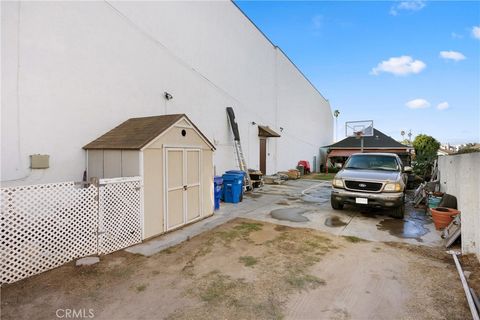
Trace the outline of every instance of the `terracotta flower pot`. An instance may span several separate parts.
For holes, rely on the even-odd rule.
[[[442,207],[438,207],[436,208],[431,208],[432,219],[433,219],[436,229],[439,230],[443,229],[448,226],[453,219],[454,216],[460,213],[461,212],[455,209]]]

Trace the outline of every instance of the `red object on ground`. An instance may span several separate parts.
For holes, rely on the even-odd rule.
[[[454,216],[460,213],[461,212],[455,209],[442,207],[438,207],[436,208],[430,208],[434,224],[437,230],[439,230],[443,229],[448,226],[453,219]]]
[[[298,166],[303,166],[305,169],[305,173],[310,173],[311,171],[311,169],[309,161],[305,160],[300,160],[297,165]]]

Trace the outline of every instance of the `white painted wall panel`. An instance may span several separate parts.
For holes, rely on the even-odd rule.
[[[18,50],[19,4],[14,2],[7,4],[1,2],[1,108],[1,145],[2,181],[19,179],[11,182],[20,182],[30,174],[28,167],[28,160],[25,156],[25,152],[22,154],[20,146],[19,121],[19,96],[17,95],[18,65]]]
[[[139,151],[133,150],[122,150],[121,153],[122,162],[121,160],[122,170],[122,176],[124,177],[128,177],[139,176],[140,174],[139,155]]]
[[[87,177],[87,181],[90,181],[90,178],[94,177],[99,178],[104,178],[104,150],[89,150],[88,153],[88,164]]]
[[[259,168],[258,128],[250,122],[267,125],[279,131],[279,127],[285,128],[282,138],[269,140],[267,163],[268,174],[294,167],[299,159],[311,159],[321,146],[332,142],[332,117],[328,103],[297,70],[248,20],[232,3],[228,2],[93,2],[2,2],[2,185],[38,183],[81,179],[86,164],[83,146],[129,118],[170,113],[185,113],[217,147],[214,158],[217,175],[235,166],[231,134],[225,110],[229,105],[235,109],[245,153],[250,167]],[[48,154],[52,160],[50,168],[39,172],[28,169],[28,156],[33,153]],[[163,97],[164,90],[170,92],[174,98],[167,102]],[[308,114],[308,117],[296,117],[300,113]]]
[[[441,191],[453,195],[457,198],[458,208],[461,212],[461,227],[462,253],[475,253],[480,260],[480,170],[478,165],[480,162],[480,153],[465,154],[446,156],[439,156],[438,163],[440,174],[440,183]]]
[[[278,126],[284,128],[281,139],[278,139],[278,153],[277,153],[279,169],[290,167],[299,160],[309,160],[313,168],[312,160],[314,156],[319,154],[319,147],[327,145],[331,143],[333,139],[333,119],[328,101],[324,99],[320,94],[302,75],[292,64],[282,52],[278,50]]]
[[[103,152],[104,158],[104,164],[103,162],[104,170],[104,178],[111,178],[122,177],[122,151],[120,150],[104,150],[104,154]]]

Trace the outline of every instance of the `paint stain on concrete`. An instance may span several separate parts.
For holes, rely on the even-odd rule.
[[[384,215],[384,214],[380,209],[368,207],[361,207],[360,212],[361,216],[368,219],[371,218],[376,218],[378,214],[379,215]]]
[[[314,197],[323,198],[327,198],[329,199],[331,195],[331,190],[329,189],[316,189],[318,190],[313,190],[306,193],[306,194],[311,196]]]
[[[248,192],[250,193],[245,193],[246,198],[247,197],[254,198],[258,198],[262,197],[262,194],[258,193]]]
[[[377,216],[377,214],[373,212],[360,212],[361,216],[368,219],[372,218],[376,218]]]
[[[315,203],[320,204],[325,203],[330,201],[330,198],[322,198],[314,196],[308,195],[306,195],[302,197],[301,200],[308,203]]]
[[[299,208],[283,208],[281,209],[276,209],[271,211],[270,213],[272,217],[273,218],[279,220],[284,220],[294,222],[305,222],[310,221],[310,220],[302,215],[308,211],[307,209]]]
[[[429,229],[423,225],[431,223],[431,220],[425,213],[417,211],[411,211],[409,216],[402,220],[398,219],[385,219],[381,221],[377,225],[377,229],[383,231],[387,231],[393,236],[400,238],[408,238],[417,240],[419,243],[424,241],[420,238],[429,232]]]
[[[333,216],[331,217],[327,217],[325,221],[325,225],[329,227],[339,227],[347,225],[348,224],[344,222],[337,216]]]
[[[325,187],[324,186],[320,186],[319,188],[312,189],[307,192],[302,196],[301,200],[308,203],[313,203],[322,204],[330,201],[331,193],[331,189],[329,186]]]

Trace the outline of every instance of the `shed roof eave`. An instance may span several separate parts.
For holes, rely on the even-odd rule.
[[[192,127],[192,128],[201,138],[210,148],[213,151],[217,150],[216,149],[214,145],[197,127],[188,117],[188,116],[184,114],[184,115],[173,124],[167,129],[161,133],[151,140],[146,143],[138,150],[143,151],[146,149],[152,144],[159,138],[165,134],[169,130],[183,120],[186,120]]]
[[[167,115],[136,118],[130,118],[96,139],[82,147],[86,150],[143,150],[159,137],[183,120],[188,122],[192,128],[211,149],[212,151],[215,150],[215,146],[195,125],[185,114],[171,114]]]

